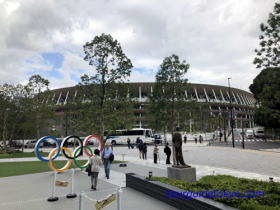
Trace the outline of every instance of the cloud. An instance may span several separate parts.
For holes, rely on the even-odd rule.
[[[220,85],[227,85],[227,78],[232,77],[233,86],[247,90],[253,79],[259,72],[252,63],[254,56],[253,50],[258,46],[259,24],[266,21],[268,13],[272,11],[275,1],[251,0],[207,0],[185,1],[159,0],[136,0],[132,1],[122,0],[117,1],[107,0],[82,0],[78,2],[74,0],[0,0],[0,84],[7,82],[12,83],[25,82],[32,70],[47,76],[51,83],[51,87],[55,88],[75,85],[82,74],[94,72],[83,59],[83,43],[91,40],[97,35],[103,33],[109,33],[120,42],[125,53],[133,62],[135,69],[142,69],[142,71],[132,71],[130,81],[154,81],[154,77],[163,58],[174,53],[179,55],[181,59],[185,59],[191,66],[187,75],[190,82],[199,83],[208,83]],[[41,56],[44,53],[60,53],[64,58],[60,68],[56,69],[58,75],[45,73],[53,70],[53,63]]]

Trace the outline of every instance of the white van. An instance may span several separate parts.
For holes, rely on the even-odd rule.
[[[257,138],[264,138],[264,128],[258,127],[260,128],[255,128],[254,131],[254,136]]]
[[[248,131],[247,129],[245,134],[247,139],[253,139],[254,137],[254,131],[250,129],[248,129]]]

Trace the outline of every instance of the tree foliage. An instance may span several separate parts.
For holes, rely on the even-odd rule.
[[[81,85],[85,86],[85,97],[92,104],[88,106],[88,111],[83,113],[92,119],[84,120],[84,126],[88,129],[97,131],[103,140],[104,138],[104,131],[118,125],[120,122],[121,116],[127,116],[120,111],[130,106],[123,106],[119,103],[124,102],[126,105],[128,101],[124,100],[120,100],[120,96],[126,94],[116,87],[115,83],[122,84],[130,75],[131,69],[133,66],[131,61],[124,53],[118,41],[113,39],[111,35],[101,34],[100,36],[96,36],[91,42],[87,42],[84,46],[85,57],[84,60],[88,62],[92,66],[93,66],[96,73],[93,76],[85,75],[81,77]],[[126,99],[126,97],[122,97],[122,99]],[[118,100],[115,99],[119,96]],[[123,90],[128,90],[124,88]]]
[[[178,122],[178,117],[183,116],[186,110],[186,100],[185,91],[187,88],[187,80],[185,76],[189,68],[189,64],[187,64],[185,60],[181,62],[178,56],[173,54],[171,56],[164,58],[159,70],[156,75],[156,81],[153,94],[150,98],[151,104],[150,109],[150,113],[153,115],[151,123],[156,129],[161,130],[168,130],[173,132],[176,122]]]
[[[255,113],[255,122],[260,125],[267,127],[276,128],[280,128],[280,68],[278,67],[276,68],[268,68],[263,70],[254,80],[252,85],[250,85],[250,90],[254,95],[257,101],[257,105]]]
[[[269,14],[269,17],[266,24],[262,23],[260,25],[261,34],[259,37],[260,41],[259,44],[259,49],[255,49],[256,55],[256,56],[253,63],[255,64],[257,68],[278,67],[280,63],[280,9],[280,3],[275,3],[274,9],[272,13]]]
[[[31,76],[27,85],[23,85],[19,84],[17,85],[5,84],[0,87],[0,119],[2,119],[0,122],[0,131],[1,135],[0,139],[4,142],[4,146],[6,150],[6,141],[8,140],[11,146],[11,140],[18,139],[34,138],[36,135],[36,131],[42,127],[44,127],[48,121],[45,119],[49,119],[53,114],[52,110],[42,102],[45,93],[41,92],[41,90],[46,90],[49,83],[48,81],[38,75],[33,75],[35,76]],[[45,87],[42,83],[46,84]]]

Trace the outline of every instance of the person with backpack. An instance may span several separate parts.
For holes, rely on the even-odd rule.
[[[164,149],[164,153],[165,153],[167,157],[166,158],[166,164],[172,164],[170,162],[171,150],[169,146],[168,145],[170,144],[166,143],[166,145]]]
[[[105,143],[105,147],[102,152],[102,160],[104,164],[105,175],[107,179],[109,179],[110,171],[110,167],[112,160],[113,162],[114,156],[112,149],[110,148],[110,144],[111,143],[107,142]]]
[[[98,176],[100,169],[100,165],[101,167],[103,163],[99,155],[100,155],[100,151],[97,149],[94,150],[94,154],[91,158],[90,156],[90,163],[89,161],[90,167],[91,184],[91,189],[96,190],[98,178]]]

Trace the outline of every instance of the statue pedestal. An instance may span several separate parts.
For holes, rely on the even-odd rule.
[[[196,168],[188,167],[190,168],[182,168],[172,167],[168,167],[167,170],[168,179],[169,178],[181,180],[183,180],[187,182],[195,182],[196,180]]]

